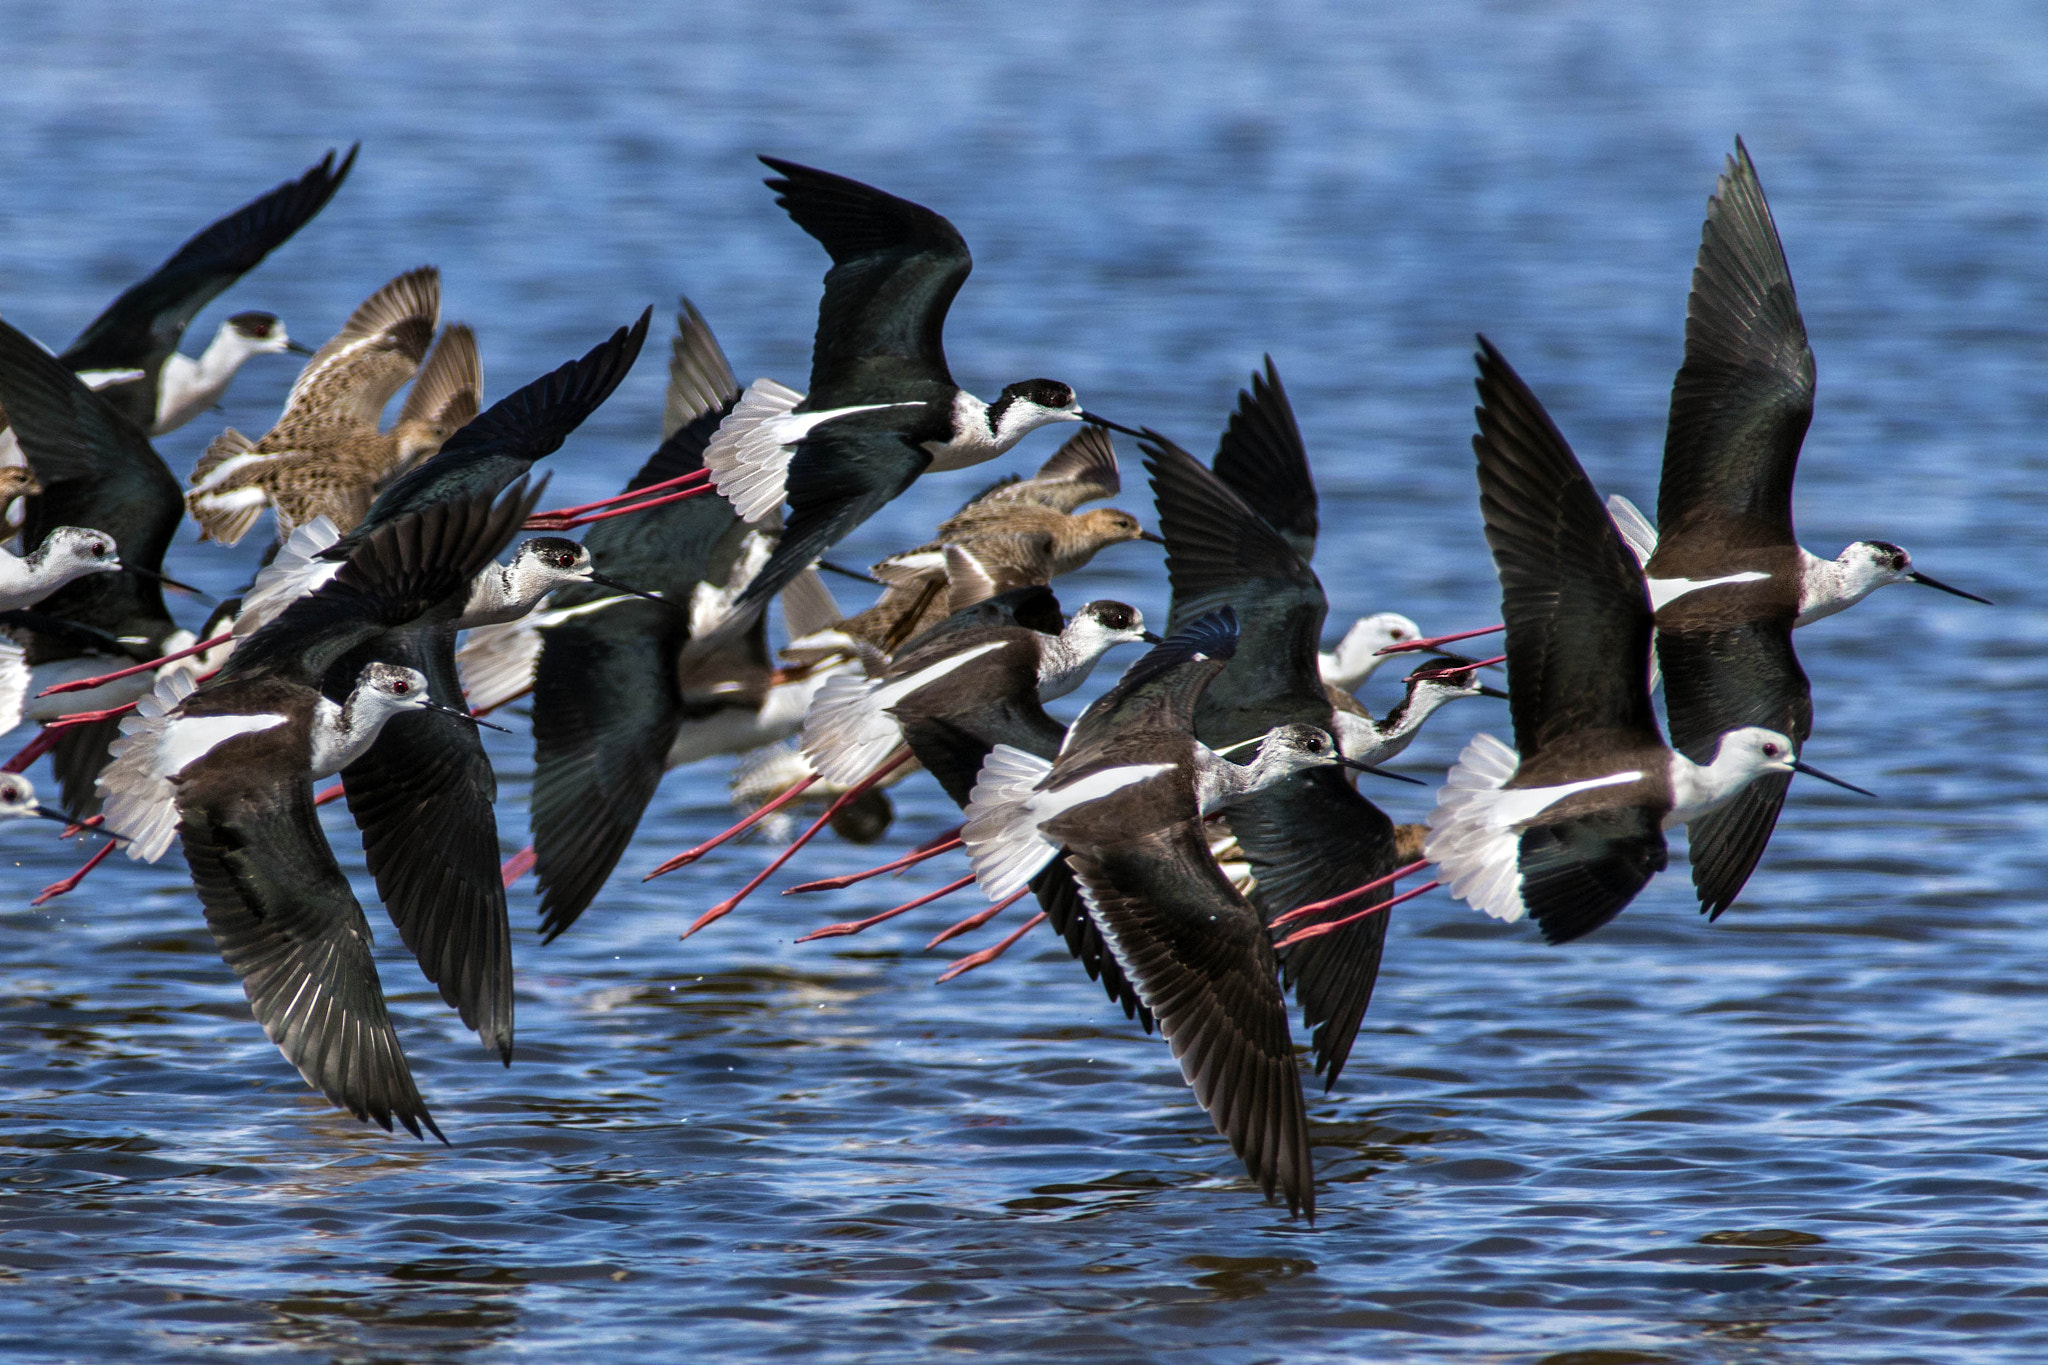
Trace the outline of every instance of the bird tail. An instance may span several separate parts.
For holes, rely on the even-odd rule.
[[[264,457],[250,455],[255,443],[234,428],[228,428],[212,441],[194,469],[192,490],[185,496],[188,508],[201,527],[202,539],[209,539],[231,546],[249,532],[269,500],[265,490],[251,483],[224,487],[242,468]]]
[[[1525,909],[1520,894],[1519,833],[1493,819],[1505,786],[1520,765],[1516,751],[1489,735],[1478,733],[1466,747],[1451,770],[1428,819],[1429,831],[1424,844],[1424,856],[1439,867],[1439,877],[1447,884],[1453,897],[1465,900],[1488,915],[1510,922],[1521,918]]]
[[[1046,760],[1004,744],[996,744],[985,761],[969,799],[962,836],[977,883],[992,903],[1026,888],[1031,878],[1058,854],[1060,847],[1043,837],[1028,805],[1052,765]]]
[[[194,673],[174,668],[161,675],[152,692],[139,701],[134,714],[120,721],[121,736],[108,747],[110,761],[98,776],[96,787],[104,802],[104,813],[109,827],[128,837],[125,853],[134,860],[154,862],[167,852],[179,825],[175,789],[169,775],[159,771],[158,744],[173,711],[197,687]]]

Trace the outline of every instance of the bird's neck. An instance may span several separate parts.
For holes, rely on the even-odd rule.
[[[255,353],[241,335],[225,323],[196,360],[175,351],[167,358],[158,376],[157,429],[166,431],[185,422],[218,402],[242,364]]]
[[[493,564],[480,571],[472,583],[470,593],[457,628],[466,629],[516,620],[527,613],[544,593],[533,593],[530,598],[518,591],[511,565]]]
[[[1004,440],[1003,435],[991,426],[989,410],[986,404],[965,390],[957,390],[954,396],[950,415],[951,433],[945,441],[926,441],[923,446],[934,456],[930,471],[942,471],[967,467],[991,460],[1005,452],[1021,438],[1021,432]]]
[[[1794,623],[1797,628],[1850,608],[1883,584],[1867,572],[1860,572],[1861,565],[1821,559],[1802,549],[1800,550],[1801,588],[1799,611]]]
[[[1041,701],[1063,697],[1081,686],[1110,645],[1098,631],[1070,629],[1042,643],[1039,651],[1038,690]]]
[[[1663,828],[1668,830],[1718,809],[1739,794],[1757,775],[1757,768],[1744,752],[1730,750],[1724,739],[1709,764],[1698,764],[1673,750],[1670,756],[1670,784],[1673,806],[1663,820]]]

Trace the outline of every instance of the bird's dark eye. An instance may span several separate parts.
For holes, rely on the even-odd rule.
[[[90,553],[95,556],[103,556],[106,552],[106,546],[100,542],[94,542],[90,547]]]
[[[1766,743],[1763,747],[1763,753],[1768,758],[1774,758],[1779,756],[1780,750],[1776,744],[1770,743]]]
[[[411,689],[411,685],[406,680],[395,680],[391,686],[391,691],[397,695],[406,695]]]
[[[10,802],[17,800],[19,796],[18,790],[10,786],[0,790],[0,798]]]

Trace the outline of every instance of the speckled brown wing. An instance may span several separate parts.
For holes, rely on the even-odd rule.
[[[360,305],[338,334],[320,349],[292,387],[283,416],[258,445],[259,450],[286,449],[309,444],[323,444],[343,436],[376,432],[384,409],[399,388],[414,377],[426,357],[439,321],[439,271],[433,267],[420,267],[393,279]]]

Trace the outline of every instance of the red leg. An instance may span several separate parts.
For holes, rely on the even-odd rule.
[[[937,984],[942,984],[964,973],[975,969],[1000,956],[1031,930],[1047,919],[1046,914],[1042,911],[1034,915],[1015,931],[997,944],[957,960],[937,978]],[[1020,892],[996,908],[1001,909],[1027,893]]]

